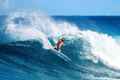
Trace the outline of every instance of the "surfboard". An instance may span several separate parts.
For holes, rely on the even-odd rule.
[[[71,59],[60,51],[57,51],[57,50],[53,48],[52,51],[54,51],[54,55],[55,54],[59,57],[68,62],[72,60]]]

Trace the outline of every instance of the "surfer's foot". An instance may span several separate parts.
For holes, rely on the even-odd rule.
[[[54,50],[55,48],[58,52],[59,49],[55,47]]]

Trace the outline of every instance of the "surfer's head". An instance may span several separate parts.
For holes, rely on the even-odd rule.
[[[64,42],[64,38],[60,38],[62,39],[60,40]]]

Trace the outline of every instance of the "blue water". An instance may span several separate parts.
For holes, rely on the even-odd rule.
[[[91,31],[100,34],[109,36],[104,39],[109,39],[110,35],[112,39],[116,39],[119,42],[119,41],[120,31],[120,17],[118,16],[65,16],[54,16],[48,17],[44,21],[43,19],[47,17],[37,17],[36,16],[34,21],[30,20],[32,16],[27,16],[24,14],[18,14],[15,17],[13,13],[12,15],[1,15],[0,18],[0,80],[113,80],[120,79],[119,65],[118,61],[118,65],[115,65],[109,60],[104,59],[104,55],[101,59],[97,58],[99,55],[90,54],[92,53],[91,44],[94,44],[80,37],[81,38],[74,37],[78,34],[72,35],[73,39],[68,39],[69,35],[68,34],[65,38],[65,44],[62,49],[62,53],[66,55],[72,60],[71,62],[67,62],[62,58],[53,53],[56,53],[49,48],[42,47],[47,43],[41,41],[44,37],[39,36],[40,32],[41,32],[51,39],[53,39],[53,37],[47,36],[52,32],[48,30],[51,29],[51,26],[58,27],[50,24],[50,23],[57,24],[62,24],[65,22],[69,24],[77,26],[77,28],[81,30],[82,31]],[[101,40],[102,40],[101,36],[100,37],[96,37],[96,40],[100,38]],[[103,53],[108,55],[110,51]],[[115,57],[120,55],[119,54],[119,50],[118,53]],[[110,59],[114,59],[109,55]],[[110,45],[112,46],[113,44],[114,43],[110,43]],[[115,46],[114,45],[114,49],[116,48],[117,46]],[[47,21],[47,19],[50,19],[50,21]],[[118,44],[118,48],[119,47],[120,47],[119,43]],[[64,28],[63,24],[62,27],[60,28]],[[90,59],[86,57],[91,57]],[[24,17],[21,15],[25,15]],[[95,45],[96,47],[99,45]],[[107,47],[103,47],[106,48],[107,51]],[[39,21],[36,23],[34,22]],[[100,44],[102,44],[102,41],[101,42]],[[55,36],[57,36],[56,33]],[[92,36],[94,35],[89,35]],[[109,44],[104,44],[107,45]]]
[[[62,21],[60,20],[65,21],[69,21],[71,23],[76,24],[79,28],[84,30],[85,28],[85,30],[88,29],[95,31],[100,32],[106,33],[112,35],[120,35],[120,30],[119,32],[120,26],[120,17],[118,16],[54,16],[52,17],[59,21]]]

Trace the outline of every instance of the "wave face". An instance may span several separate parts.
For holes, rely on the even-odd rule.
[[[15,12],[17,13],[13,13],[6,16],[0,16],[0,50],[0,80],[87,80],[111,80],[120,79],[120,71],[119,73],[120,67],[120,33],[120,27],[119,23],[120,21],[120,17],[111,17],[113,16],[105,17],[95,17],[67,16],[46,16],[46,15],[34,12],[28,14],[27,12]],[[51,40],[55,42],[56,43],[58,39],[62,38],[60,37],[65,37],[65,43],[63,47],[62,48],[62,53],[68,56],[72,61],[70,62],[65,61],[64,59],[56,55],[54,51],[50,48],[54,47],[51,44]]]

